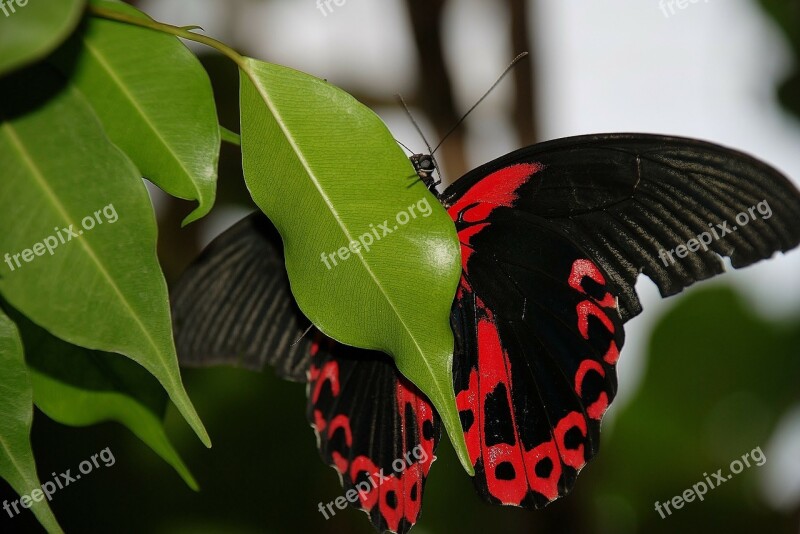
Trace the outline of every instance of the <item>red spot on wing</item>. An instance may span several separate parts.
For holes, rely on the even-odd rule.
[[[420,454],[423,458],[419,464],[426,476],[434,459],[434,435],[426,440],[424,430],[426,422],[432,429],[434,424],[434,413],[431,405],[412,384],[405,384],[405,379],[398,380],[396,396],[398,412],[401,419],[401,424],[404,454],[411,452],[407,450],[406,443],[408,443],[406,432],[412,422],[407,420],[406,407],[410,406],[416,422],[416,430],[419,443],[422,448]]]
[[[465,432],[465,439],[471,461],[474,467],[480,455],[480,431],[482,419],[479,417],[480,411],[477,409],[479,405],[478,394],[478,385],[477,370],[471,369],[469,377],[469,385],[467,389],[462,391],[457,394],[456,399],[457,408],[461,411],[472,413],[473,418],[473,422],[469,429]]]
[[[569,285],[577,290],[585,293],[582,284],[584,277],[589,277],[597,283],[604,286],[606,283],[605,279],[599,269],[594,263],[587,259],[578,259],[573,264],[569,278]]]
[[[607,409],[609,404],[608,399],[606,392],[601,392],[598,397],[597,401],[593,403],[586,409],[587,415],[591,418],[599,421]]]
[[[454,221],[460,217],[466,222],[479,222],[485,220],[494,209],[501,206],[510,207],[518,199],[517,190],[536,173],[545,167],[540,163],[523,163],[513,165],[499,170],[482,178],[467,191],[452,205],[447,210]]]
[[[479,317],[477,329],[478,347],[478,367],[480,374],[478,408],[481,424],[486,421],[485,404],[487,395],[494,392],[500,384],[504,385],[511,421],[515,436],[515,444],[500,443],[489,446],[481,439],[481,455],[483,459],[489,493],[504,503],[521,504],[528,491],[526,472],[511,395],[512,387],[510,375],[510,365],[507,354],[503,349],[493,314],[480,299],[476,299],[477,305],[485,317]],[[513,467],[515,475],[511,480],[503,480],[498,478],[496,473],[498,465],[508,461]],[[484,431],[479,426],[479,432]]]
[[[380,470],[376,466],[368,457],[362,455],[355,458],[350,465],[350,477],[355,486],[363,509],[370,511],[375,504],[378,498],[378,493],[371,482],[371,477]],[[357,482],[359,474],[363,473],[367,475],[365,481]]]
[[[421,501],[423,477],[421,473],[419,464],[415,464],[406,471],[402,476],[404,499],[404,516],[412,524],[416,523],[421,509]]]
[[[575,448],[567,448],[566,436],[569,431],[577,428],[584,440],[587,435],[587,426],[586,421],[583,415],[577,411],[573,411],[561,419],[556,426],[554,434],[555,434],[556,441],[563,463],[579,470],[585,463],[584,446],[583,442]]]
[[[582,390],[583,382],[587,373],[594,372],[605,378],[605,371],[600,363],[591,359],[585,359],[580,365],[575,377],[575,391],[579,396],[583,396]],[[600,392],[596,400],[590,405],[586,409],[587,414],[590,418],[599,420],[608,406],[608,397],[606,392]]]
[[[312,365],[309,374],[310,381],[314,382],[314,389],[312,397],[312,402],[317,404],[321,390],[326,381],[330,383],[333,396],[338,396],[340,391],[339,376],[339,370],[338,363],[333,360],[328,362],[320,369]]]
[[[587,293],[583,286],[583,280],[587,277],[591,279],[600,285],[605,286],[606,280],[599,268],[591,261],[587,259],[578,259],[573,264],[568,280],[569,286],[587,295]],[[598,301],[598,304],[603,307],[616,308],[616,301],[612,293],[606,292],[602,300]]]
[[[462,247],[462,263],[464,271],[467,272],[467,263],[473,252],[470,240],[490,223],[486,222],[493,210],[499,207],[511,207],[518,198],[518,189],[536,173],[544,168],[542,164],[536,163],[521,163],[504,168],[484,177],[477,182],[458,199],[455,203],[448,207],[448,213],[455,222],[472,223],[460,229],[458,233]]]
[[[578,327],[581,334],[585,339],[589,339],[588,326],[588,320],[589,316],[593,316],[599,319],[603,324],[611,333],[615,333],[615,328],[612,322],[603,310],[591,301],[585,300],[577,304],[576,309],[578,317]]]
[[[619,356],[619,350],[617,346],[615,341],[611,340],[609,348],[603,358],[605,362],[611,365],[615,365],[617,363]]]
[[[379,510],[390,530],[397,531],[400,521],[403,516],[403,509],[401,496],[402,482],[394,475],[390,475],[387,480],[384,480],[381,484],[379,493],[380,497]],[[389,501],[389,496],[391,492],[394,496],[394,508]]]
[[[596,361],[589,359],[585,359],[580,365],[575,376],[575,390],[580,397],[582,394],[582,389],[583,381],[587,373],[591,371],[597,372],[602,377],[606,376],[601,364]]]
[[[345,441],[348,447],[352,446],[352,430],[351,432],[349,417],[343,414],[341,414],[336,416],[332,419],[328,428],[328,435],[329,439],[333,437],[334,433],[340,428],[344,430],[345,436]]]
[[[525,453],[525,458],[527,470],[527,475],[531,488],[541,494],[549,500],[555,500],[558,496],[558,482],[562,474],[562,465],[559,456],[558,449],[554,441],[550,440],[537,446]],[[552,465],[550,473],[547,477],[539,476],[536,472],[536,466],[545,459],[549,459]]]

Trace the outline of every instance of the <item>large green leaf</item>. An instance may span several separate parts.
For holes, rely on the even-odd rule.
[[[0,75],[6,72],[40,59],[50,52],[72,32],[80,19],[86,0],[7,0],[0,3]]]
[[[428,191],[382,121],[374,113],[345,92],[317,78],[286,68],[245,58],[241,80],[241,139],[245,179],[255,201],[274,223],[285,243],[286,264],[293,293],[301,309],[324,333],[346,344],[385,351],[394,358],[400,371],[427,395],[438,411],[466,470],[472,472],[456,407],[452,381],[453,336],[449,322],[450,310],[461,271],[459,245],[454,225],[434,196]]]
[[[205,71],[198,60],[177,37],[132,25],[90,17],[85,26],[57,56],[58,66],[70,75],[72,82],[86,97],[103,123],[106,132],[113,142],[127,154],[147,178],[173,196],[200,202],[197,209],[185,219],[186,224],[207,214],[214,202],[220,142],[220,134],[211,84]],[[147,17],[128,5],[106,2],[94,2],[101,7],[106,7],[130,16]]]
[[[208,437],[184,389],[181,379],[172,337],[166,284],[156,258],[156,224],[149,195],[134,165],[106,137],[95,115],[82,96],[69,85],[58,88],[60,77],[49,67],[43,65],[0,81],[0,159],[3,163],[3,194],[0,198],[0,227],[8,229],[0,234],[0,251],[4,252],[0,292],[13,307],[58,337],[79,346],[124,354],[141,364],[160,381],[179,410],[207,445]]]
[[[19,334],[13,322],[0,309],[0,368],[2,372],[2,382],[0,382],[0,421],[0,477],[6,480],[17,493],[27,496],[26,503],[30,504],[33,512],[49,533],[58,533],[62,532],[46,501],[37,493],[38,500],[31,499],[32,491],[41,487],[37,474],[29,437],[32,422],[33,406],[31,383],[23,356],[23,349]],[[22,503],[17,503],[18,510],[23,511]]]
[[[176,470],[190,488],[198,490],[197,483],[168,439],[162,423],[166,408],[167,396],[157,381],[138,364],[117,354],[90,350],[67,343],[51,335],[19,314],[13,314],[20,331],[25,348],[25,356],[30,372],[36,406],[50,418],[60,423],[72,426],[87,426],[108,421],[115,421],[127,427]]]

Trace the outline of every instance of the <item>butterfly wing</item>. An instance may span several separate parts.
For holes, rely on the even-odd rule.
[[[407,532],[416,522],[420,513],[423,488],[441,436],[441,422],[431,405],[419,390],[399,374],[391,359],[384,354],[346,347],[319,334],[312,347],[312,359],[308,388],[308,416],[316,432],[320,452],[324,461],[336,469],[351,505],[368,513],[373,524],[379,532]]]
[[[643,135],[614,134],[563,139],[523,149],[476,169],[449,187],[440,197],[456,224],[462,246],[463,275],[454,307],[453,326],[458,341],[453,379],[479,493],[489,502],[538,508],[569,492],[579,471],[598,451],[600,418],[616,394],[616,362],[624,340],[623,322],[642,310],[633,286],[640,271],[654,279],[664,295],[676,294],[684,287],[723,271],[719,255],[728,255],[737,268],[796,246],[800,240],[800,195],[779,172],[743,154],[698,141]],[[735,232],[673,265],[660,265],[659,250],[669,250],[709,229],[708,224],[730,220],[756,206],[764,201],[774,210],[769,220],[750,221]]]
[[[170,292],[171,305],[176,347],[182,366],[232,365],[258,371],[271,364],[280,377],[295,381],[305,381],[309,364],[308,357],[311,341],[301,335],[310,323],[295,306],[286,277],[280,236],[264,214],[255,213],[242,219],[215,239],[187,269]]]
[[[695,282],[723,272],[722,256],[729,257],[734,268],[740,268],[770,257],[774,252],[792,250],[800,241],[800,194],[787,178],[771,167],[743,153],[697,140],[641,134],[602,134],[554,140],[518,150],[482,166],[459,179],[441,195],[446,206],[464,206],[477,200],[485,190],[494,190],[493,195],[511,195],[514,208],[547,221],[588,252],[620,289],[620,312],[625,321],[642,311],[633,286],[640,271],[655,281],[663,296],[673,295]],[[679,258],[676,248],[706,233],[712,238],[708,245]],[[742,213],[749,219],[744,225],[735,218]],[[516,165],[529,165],[530,175]],[[509,176],[516,167],[522,175]],[[472,209],[472,218],[481,215]]]
[[[182,364],[199,365],[230,364],[258,370],[270,363],[283,378],[307,381],[308,419],[315,431],[322,459],[337,470],[349,505],[367,512],[377,531],[407,532],[419,517],[424,486],[441,434],[441,421],[426,398],[398,372],[392,360],[383,353],[344,346],[317,332],[303,337],[297,344],[309,322],[299,310],[290,292],[279,234],[264,214],[254,212],[218,237],[186,271],[172,292],[173,317],[178,355]],[[336,513],[334,504],[327,513]]]

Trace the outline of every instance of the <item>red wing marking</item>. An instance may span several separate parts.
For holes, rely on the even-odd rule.
[[[404,445],[403,450],[407,455],[410,451],[406,450],[406,431],[413,423],[406,420],[406,407],[410,406],[414,414],[417,425],[417,435],[425,457],[424,462],[415,462],[408,468],[409,470],[422,468],[423,475],[427,476],[434,458],[434,439],[432,432],[434,421],[433,409],[429,402],[420,396],[417,391],[406,386],[403,379],[398,380],[396,396],[398,410],[401,420],[402,436]],[[428,425],[430,437],[426,439],[426,424]]]
[[[379,471],[376,465],[367,457],[362,455],[355,458],[350,466],[350,477],[355,486],[358,491],[359,499],[364,510],[370,511],[375,504],[378,498],[378,492],[373,491],[374,487],[373,483],[371,482],[373,475]],[[365,481],[356,483],[358,476],[362,473],[366,475]],[[366,489],[361,488],[366,485]]]
[[[401,481],[392,475],[382,482],[379,493],[380,497],[379,509],[381,514],[386,521],[390,530],[397,531],[400,521],[403,516],[403,510],[400,504],[400,497],[402,485]]]
[[[614,365],[617,363],[619,356],[619,350],[615,341],[611,340],[609,348],[607,352],[603,357],[604,361],[610,365]]]
[[[576,310],[578,317],[578,327],[581,334],[585,339],[589,340],[588,323],[589,316],[593,316],[599,319],[603,324],[612,334],[615,332],[615,328],[612,322],[606,314],[606,313],[590,300],[583,300],[576,306]]]
[[[504,503],[521,503],[528,491],[527,472],[518,431],[511,395],[512,387],[510,375],[510,365],[507,354],[503,349],[492,313],[478,297],[476,304],[480,315],[477,328],[478,348],[478,368],[480,372],[478,404],[479,420],[483,426],[487,416],[485,412],[486,400],[489,395],[496,394],[504,395],[508,407],[514,434],[514,443],[498,443],[487,447],[484,434],[480,442],[489,493]],[[514,471],[501,478],[497,477],[501,464],[510,464]],[[483,432],[483,427],[478,427],[478,432]]]
[[[523,163],[510,166],[497,171],[483,178],[475,184],[467,191],[452,205],[447,209],[453,221],[458,220],[460,214],[462,220],[469,223],[484,221],[494,209],[501,206],[510,207],[518,198],[517,190],[536,173],[542,170],[544,166],[538,163]]]
[[[482,426],[482,420],[480,416],[480,410],[475,410],[475,406],[479,406],[478,393],[478,383],[477,370],[473,368],[470,371],[468,388],[458,393],[456,397],[456,401],[459,412],[467,413],[472,418],[469,427],[465,429],[465,439],[472,464],[475,465],[481,453],[480,444],[480,429]]]
[[[551,501],[558,497],[558,483],[562,474],[562,467],[558,449],[552,439],[539,445],[525,453],[526,465],[528,469],[526,473],[530,484],[531,489],[541,494]],[[549,461],[550,474],[545,475],[541,475],[536,472],[537,467],[546,466]]]
[[[563,462],[567,465],[579,470],[585,463],[584,446],[582,442],[575,448],[569,448],[568,443],[566,441],[567,433],[574,429],[578,430],[583,438],[586,438],[587,432],[587,427],[585,418],[580,412],[574,411],[561,419],[556,426],[555,431],[556,442]]]
[[[348,447],[352,446],[352,435],[349,418],[348,416],[341,414],[333,418],[328,428],[328,437],[332,438],[335,432],[340,428],[344,430],[346,443]]]
[[[582,361],[575,375],[575,390],[578,395],[582,397],[582,387],[585,376],[590,371],[598,373],[602,377],[606,376],[601,364],[594,360],[587,359]]]
[[[518,198],[518,189],[534,175],[545,167],[538,163],[522,163],[509,166],[485,177],[476,183],[448,208],[448,213],[455,222],[469,223],[465,228],[460,228],[458,233],[461,244],[463,270],[467,273],[467,263],[473,252],[471,245],[471,239],[490,224],[487,220],[493,210],[499,207],[511,207]]]
[[[309,379],[311,382],[315,382],[313,391],[312,402],[316,404],[318,402],[320,393],[323,386],[326,381],[330,383],[333,396],[338,396],[340,391],[339,376],[339,369],[336,361],[332,360],[323,365],[321,370],[315,366],[310,366]]]

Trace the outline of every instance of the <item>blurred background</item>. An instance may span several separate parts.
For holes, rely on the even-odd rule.
[[[393,95],[401,93],[433,146],[487,90],[517,52],[531,53],[445,142],[438,156],[447,182],[487,160],[533,142],[571,135],[618,131],[662,133],[708,139],[755,155],[786,173],[800,187],[800,3],[796,0],[564,0],[554,1],[504,0],[340,0],[320,9],[315,0],[151,0],[132,2],[158,20],[179,25],[194,24],[248,55],[296,68],[336,83],[379,112],[400,141],[421,153],[426,147]],[[581,474],[573,494],[538,512],[492,507],[481,502],[444,439],[426,488],[418,534],[495,531],[522,533],[800,532],[800,250],[719,278],[663,302],[649,279],[637,284],[645,312],[627,324],[627,340],[619,365],[620,391],[605,420],[601,454]],[[319,460],[312,430],[305,421],[305,386],[279,381],[269,369],[261,374],[223,368],[185,371],[186,385],[215,443],[206,451],[172,410],[168,414],[168,432],[203,489],[199,494],[189,490],[171,468],[122,427],[109,424],[86,429],[64,428],[37,412],[32,436],[41,474],[60,472],[108,446],[117,463],[58,493],[51,504],[67,532],[195,533],[372,532],[365,515],[349,508],[326,521],[316,507],[341,495],[336,473]],[[193,207],[151,188],[161,227],[159,247],[164,271],[171,282],[213,237],[253,208],[242,181],[238,148],[224,145],[217,205],[208,218],[180,230],[180,221]],[[678,494],[757,447],[768,459],[663,519],[653,506]],[[222,124],[238,132],[236,67],[204,48],[192,46],[208,69],[216,90]],[[0,532],[40,532],[28,513],[13,520],[0,519]],[[12,494],[0,481],[0,500]]]

